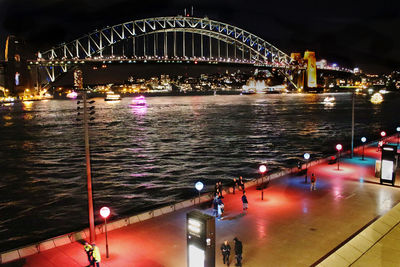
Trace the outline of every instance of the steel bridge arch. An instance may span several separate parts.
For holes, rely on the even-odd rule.
[[[119,42],[130,38],[162,32],[184,32],[201,34],[226,42],[239,44],[239,49],[247,49],[253,52],[252,58],[259,63],[269,63],[286,66],[291,62],[291,58],[286,54],[265,40],[240,28],[231,25],[206,18],[201,18],[176,16],[170,17],[160,17],[143,19],[131,21],[104,28],[85,35],[68,43],[64,43],[58,46],[46,51],[38,53],[38,61],[70,60],[85,59],[97,56],[102,57],[102,53],[106,48],[111,47]]]

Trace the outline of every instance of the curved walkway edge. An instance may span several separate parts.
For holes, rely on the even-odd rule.
[[[315,266],[326,267],[335,266],[335,267],[355,265],[356,266],[365,266],[366,261],[371,266],[384,266],[384,262],[390,262],[396,264],[392,260],[397,258],[397,265],[399,262],[398,253],[388,253],[385,260],[381,253],[379,257],[375,257],[369,252],[388,242],[385,238],[391,233],[397,233],[397,238],[400,238],[400,232],[398,231],[400,227],[400,203],[399,203],[387,213],[375,221],[346,243],[331,254],[318,264]],[[382,249],[393,249],[393,247],[388,246]],[[373,263],[374,259],[378,261]]]

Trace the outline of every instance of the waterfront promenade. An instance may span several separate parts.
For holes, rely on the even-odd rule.
[[[375,161],[381,156],[375,147],[366,147],[365,152],[366,158],[362,162],[358,149],[353,159],[343,158],[337,171],[337,164],[320,163],[309,168],[308,174],[315,173],[317,180],[317,191],[310,191],[310,183],[304,183],[304,175],[288,175],[271,181],[269,185],[264,191],[264,200],[261,200],[261,192],[252,186],[246,190],[249,201],[249,209],[247,214],[242,214],[241,191],[234,194],[226,194],[224,200],[226,211],[222,220],[216,222],[216,266],[223,266],[219,247],[226,238],[233,248],[233,238],[238,237],[243,243],[244,248],[243,259],[243,266],[308,266],[318,263],[321,259],[370,222],[383,215],[400,202],[398,181],[395,187],[379,184],[379,179],[374,177]],[[185,223],[186,213],[195,208],[211,214],[211,204],[204,203],[198,206],[184,209],[108,232],[110,259],[105,257],[105,234],[98,235],[96,242],[101,251],[102,257],[101,266],[133,266],[141,267],[164,266],[169,267],[186,266],[186,236]],[[1,266],[84,266],[88,264],[82,244],[75,242],[70,244],[54,248]],[[389,259],[380,261],[397,264]],[[400,236],[400,231],[393,230],[394,234]],[[231,254],[231,266],[235,265]],[[395,142],[396,138],[392,138],[391,142]]]

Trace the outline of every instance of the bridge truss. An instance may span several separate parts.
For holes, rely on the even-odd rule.
[[[29,62],[45,68],[49,82],[54,82],[59,72],[66,72],[77,65],[88,62],[106,61],[111,63],[112,61],[129,62],[133,60],[152,60],[156,61],[165,60],[203,61],[250,64],[255,65],[259,64],[283,68],[288,67],[291,60],[289,56],[268,42],[259,37],[240,28],[224,23],[204,18],[176,16],[177,17],[161,17],[136,20],[112,26],[108,26],[100,30],[95,31],[70,42],[62,44],[44,52],[39,52],[37,60]]]

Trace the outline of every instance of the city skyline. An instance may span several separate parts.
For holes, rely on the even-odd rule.
[[[247,30],[263,38],[287,53],[309,50],[315,51],[318,59],[324,58],[331,62],[335,62],[346,67],[359,67],[369,73],[386,73],[396,69],[400,62],[400,51],[396,46],[400,37],[393,34],[400,24],[399,11],[383,3],[379,6],[360,6],[354,3],[348,3],[344,4],[336,3],[334,7],[318,4],[292,2],[278,3],[263,3],[236,1],[220,1],[216,2],[208,1],[197,2],[193,1],[176,1],[172,2],[152,1],[145,4],[131,3],[125,0],[113,1],[66,1],[62,0],[51,2],[42,0],[29,3],[19,0],[15,1],[3,0],[0,4],[0,47],[3,52],[6,35],[13,34],[24,39],[33,50],[45,50],[60,43],[70,41],[94,30],[135,19],[150,17],[163,16],[183,15],[185,7],[190,14],[193,5],[195,17],[206,17],[225,22]],[[1,59],[5,54],[1,53]]]

